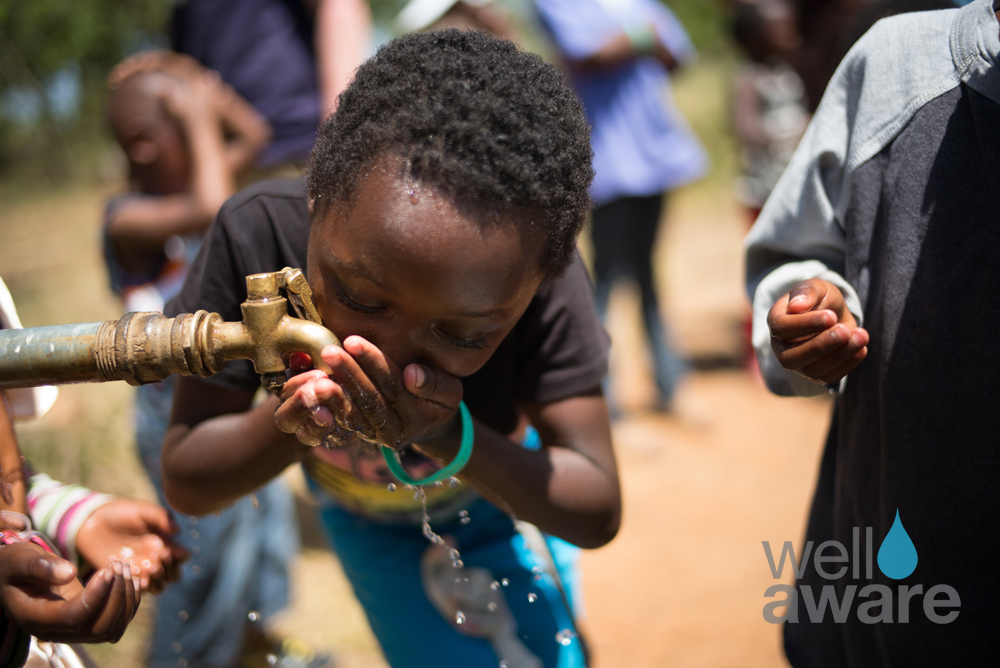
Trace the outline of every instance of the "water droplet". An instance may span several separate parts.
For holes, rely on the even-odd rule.
[[[120,554],[120,558],[124,560],[131,559],[135,554],[133,549],[127,546],[121,548]]]
[[[185,668],[188,666],[188,662],[186,659],[182,658],[178,660],[178,666],[181,668]]]
[[[490,218],[494,223],[499,222],[500,218],[500,214],[499,211],[495,210],[491,210],[489,214],[488,214]]]
[[[541,581],[542,577],[542,574],[536,574],[533,576],[533,580],[537,582],[537,581]]]
[[[420,199],[419,195],[414,189],[410,189],[408,192],[409,199],[411,204],[415,205],[419,203]]]
[[[191,570],[194,575],[198,575],[201,571],[201,567],[197,565],[193,565],[195,566],[192,566]]]
[[[498,608],[497,603],[493,602],[490,602],[487,606],[488,611],[491,612],[496,612]]]
[[[172,643],[171,647],[174,652],[179,653],[183,651],[183,647],[180,643],[176,642],[175,642],[173,643]]]
[[[449,486],[453,488],[458,486],[461,484],[459,479],[453,476],[448,479]]]
[[[260,621],[261,617],[260,613],[256,611],[250,611],[248,614],[248,622],[254,623]]]
[[[142,568],[147,569],[147,570],[151,568],[152,564],[150,560],[148,559],[144,559],[141,563]]]
[[[455,619],[457,625],[465,624],[466,618],[465,614],[461,611],[457,611]]]
[[[265,658],[268,665],[271,666],[277,665],[278,659],[276,655],[272,653],[268,653]]]
[[[194,555],[199,555],[200,553],[200,547],[198,546],[192,546],[191,549],[191,553]]]
[[[573,631],[569,629],[563,629],[556,633],[555,638],[556,642],[563,646],[567,646],[571,644],[575,635]]]
[[[527,596],[528,602],[530,603],[534,603],[537,599],[538,598],[536,593],[534,592],[529,592]]]
[[[918,560],[917,552],[913,543],[903,526],[897,509],[895,519],[878,552],[877,561],[880,570],[889,578],[899,580],[907,577],[915,570]]]
[[[190,535],[191,539],[195,540],[199,540],[200,534],[198,530],[191,530]]]
[[[187,621],[190,617],[189,613],[185,610],[182,610],[178,612],[178,617],[183,621]]]
[[[509,579],[507,578],[503,578],[501,581],[502,586],[507,587],[509,584]]]
[[[250,495],[252,505],[254,509],[259,509],[259,501],[255,493]]]
[[[505,660],[501,660],[499,664],[499,668],[509,668],[509,664],[508,661],[504,659]]]
[[[490,586],[491,590],[494,591],[499,591],[500,587],[500,583],[497,581],[493,581]]]
[[[396,484],[394,483],[389,483],[387,486],[388,491],[391,492],[395,492],[397,488]]]
[[[457,559],[452,562],[454,563],[453,564],[454,568],[458,568],[460,569],[464,567],[464,563],[461,559]]]
[[[196,526],[198,523],[198,518],[192,515],[187,518],[189,522],[192,526]]]

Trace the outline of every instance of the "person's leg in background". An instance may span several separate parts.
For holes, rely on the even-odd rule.
[[[640,292],[642,314],[653,363],[654,380],[659,394],[654,407],[662,411],[669,408],[681,378],[686,371],[687,365],[671,347],[669,330],[660,309],[655,284],[652,258],[665,196],[657,195],[620,198],[594,208],[591,230],[594,252],[595,300],[602,318],[606,315],[607,304],[613,282],[622,277],[634,277]]]
[[[653,264],[653,254],[661,222],[661,217],[666,196],[658,194],[652,196],[632,198],[632,218],[635,232],[629,238],[632,243],[629,249],[630,261],[635,268],[637,281],[640,289],[643,318],[653,360],[654,377],[659,394],[655,407],[658,410],[668,410],[683,376],[687,370],[687,364],[676,352],[672,344],[669,328],[660,307]]]

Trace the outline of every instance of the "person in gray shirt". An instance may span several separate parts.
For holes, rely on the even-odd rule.
[[[1000,26],[991,0],[977,0],[962,8],[903,15],[880,21],[850,52],[838,69],[801,144],[746,241],[747,287],[754,305],[754,343],[768,388],[780,395],[836,394],[835,408],[797,573],[784,615],[786,653],[793,666],[995,666],[1000,658],[1000,570],[995,567],[1000,538],[999,440],[988,418],[1000,393],[1000,352],[993,335],[1000,327],[1000,307],[994,296],[1000,281],[1000,101]]]

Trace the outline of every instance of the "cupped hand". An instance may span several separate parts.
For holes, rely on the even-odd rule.
[[[840,381],[866,357],[869,336],[866,330],[857,326],[856,320],[848,309],[842,293],[834,284],[821,279],[813,278],[798,284],[776,301],[768,313],[767,322],[771,335],[771,347],[779,362],[783,367],[815,382],[829,385]]]
[[[116,561],[95,573],[85,587],[76,578],[76,568],[69,562],[59,558],[32,543],[16,543],[0,548],[0,605],[16,625],[40,639],[56,642],[81,642],[85,643],[116,642],[121,638],[139,606],[141,598],[139,583],[130,573],[128,565],[121,561]]]
[[[96,509],[80,527],[76,541],[76,547],[81,556],[96,568],[103,568],[121,559],[130,562],[132,574],[138,577],[140,589],[156,593],[180,576],[180,565],[188,556],[188,552],[171,538],[179,532],[179,528],[167,509],[157,505],[130,499],[117,499]]]
[[[281,394],[282,402],[275,414],[276,423],[283,432],[295,434],[300,442],[313,446],[332,439],[332,445],[346,445],[357,439],[397,448],[415,442],[423,442],[440,437],[453,425],[463,393],[462,380],[443,371],[422,365],[410,364],[402,370],[373,344],[359,336],[351,336],[344,340],[344,348],[328,345],[322,352],[323,360],[334,370],[331,377],[318,370],[307,370],[311,365],[301,355],[292,359],[293,377],[286,383]]]

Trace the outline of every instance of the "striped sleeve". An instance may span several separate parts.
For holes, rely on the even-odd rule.
[[[76,536],[83,523],[97,508],[111,501],[115,497],[98,493],[77,485],[65,484],[54,480],[45,474],[35,474],[29,480],[28,501],[31,518],[36,529],[50,537],[56,546],[67,559],[79,564],[79,556],[76,552]]]

